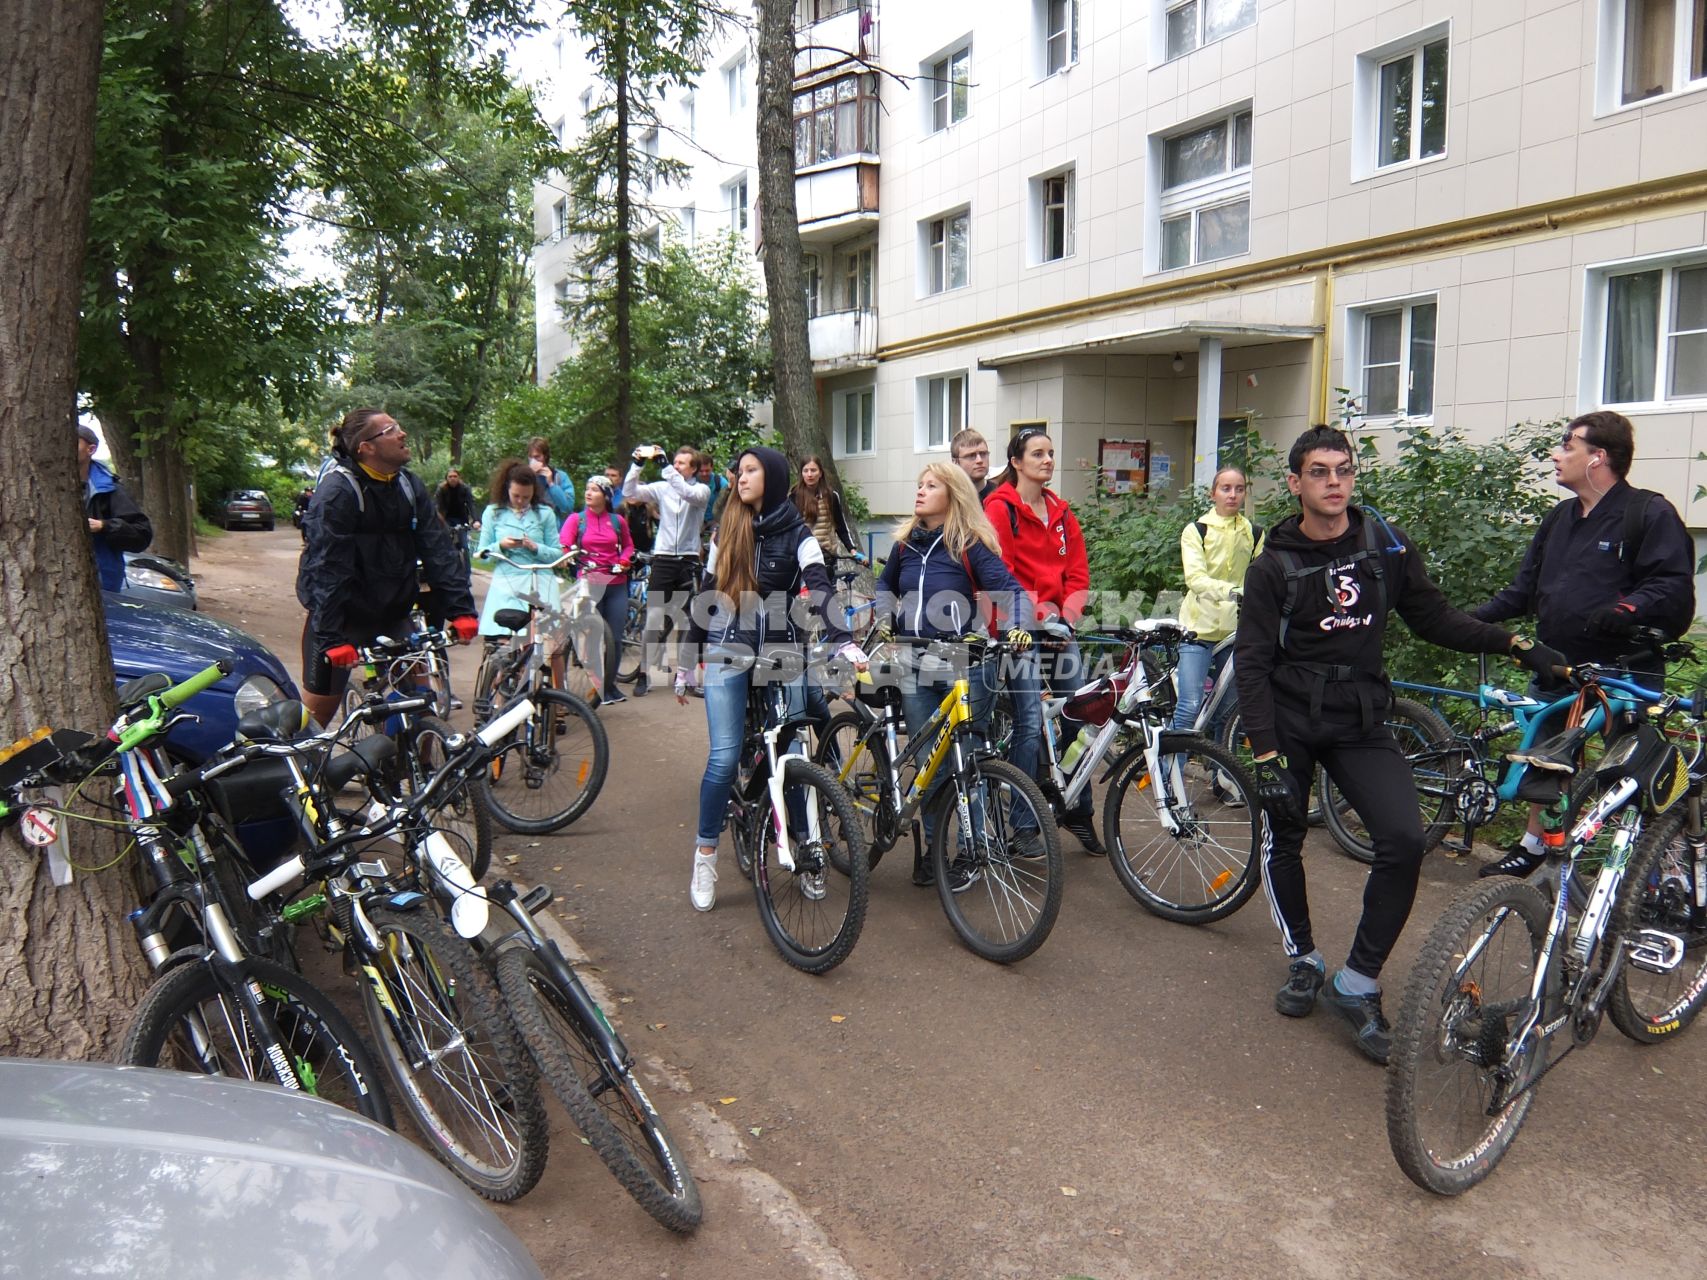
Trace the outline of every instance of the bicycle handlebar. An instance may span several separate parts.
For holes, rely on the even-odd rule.
[[[582,551],[578,548],[571,548],[556,560],[546,564],[522,564],[495,550],[488,553],[486,558],[513,568],[531,573],[554,571],[581,557]]]

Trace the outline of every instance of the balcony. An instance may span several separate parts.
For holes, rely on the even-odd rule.
[[[877,341],[877,311],[868,308],[817,314],[809,319],[809,345],[814,373],[820,375],[874,367]]]
[[[871,157],[849,157],[796,174],[797,215],[801,242],[805,245],[839,242],[864,230],[876,229],[878,215],[878,164]]]
[[[795,78],[799,80],[854,57],[877,58],[879,52],[876,25],[869,0],[861,0],[837,13],[844,0],[802,0],[797,8],[796,29],[797,50],[794,69]]]

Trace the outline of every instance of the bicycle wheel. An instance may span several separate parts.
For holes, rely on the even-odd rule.
[[[1707,1001],[1707,911],[1695,905],[1693,893],[1698,853],[1691,849],[1685,830],[1686,815],[1680,806],[1662,816],[1643,834],[1626,869],[1609,926],[1609,936],[1632,942],[1644,929],[1670,934],[1682,946],[1682,960],[1666,973],[1640,966],[1633,956],[1626,956],[1610,994],[1609,1014],[1620,1031],[1639,1044],[1654,1044],[1679,1034],[1689,1026]]]
[[[268,1044],[240,997],[227,989],[208,963],[190,963],[169,969],[143,994],[115,1060],[126,1065],[166,1068],[278,1084]],[[256,984],[281,1038],[281,1048],[301,1091],[338,1103],[392,1129],[396,1125],[370,1049],[330,999],[299,974],[253,956],[245,962],[246,973]]]
[[[838,966],[851,952],[861,931],[866,910],[869,870],[864,834],[854,804],[826,770],[797,755],[781,759],[784,801],[795,866],[792,871],[781,865],[774,824],[767,804],[755,816],[757,831],[753,880],[760,917],[773,944],[789,964],[808,973],[822,974]]]
[[[1224,709],[1212,741],[1231,754],[1249,776],[1253,774],[1253,754],[1248,737],[1245,733],[1238,704],[1235,700],[1231,706]],[[1308,825],[1315,828],[1324,824],[1319,783],[1324,775],[1318,770],[1317,785],[1310,796],[1306,816]]]
[[[1620,831],[1633,828],[1632,846],[1640,842],[1643,819],[1639,804],[1628,803],[1615,810],[1577,856],[1569,886],[1570,909],[1579,913],[1586,908],[1604,864],[1613,854],[1615,841]],[[1592,767],[1579,770],[1572,783],[1564,820],[1568,839],[1570,831],[1607,788],[1597,782]],[[1532,880],[1539,876],[1556,879],[1557,860],[1550,860],[1543,871],[1537,871],[1527,878]]]
[[[632,587],[621,642],[618,664],[618,679],[622,682],[630,682],[641,672],[644,654],[643,637],[646,608],[645,594],[643,589],[637,599]]]
[[[605,728],[588,702],[562,689],[539,689],[530,695],[536,708],[533,717],[499,745],[480,788],[496,820],[511,831],[528,834],[546,834],[568,826],[586,813],[598,796],[608,770],[610,750]]]
[[[479,782],[465,782],[442,793],[440,802],[429,814],[433,825],[447,835],[457,853],[467,861],[475,880],[482,880],[490,866],[493,836],[492,811]],[[399,734],[400,756],[404,758],[398,776],[410,795],[422,787],[444,766],[449,754],[446,743],[453,730],[435,716],[419,716]]]
[[[1545,1060],[1546,1044],[1532,1033],[1517,1054],[1510,1053],[1508,1038],[1532,1011],[1533,982],[1550,915],[1546,900],[1535,888],[1508,878],[1469,887],[1431,929],[1408,979],[1394,1027],[1386,1094],[1388,1140],[1400,1168],[1419,1186],[1441,1195],[1461,1194],[1490,1174],[1514,1139],[1534,1097],[1534,1084]]]
[[[1384,721],[1411,765],[1423,824],[1425,852],[1436,848],[1457,820],[1454,784],[1472,760],[1468,751],[1454,745],[1454,735],[1443,719],[1428,706],[1410,699],[1396,698]],[[1366,826],[1339,791],[1324,768],[1317,769],[1317,789],[1325,825],[1337,845],[1353,859],[1368,864],[1374,861],[1375,851]]]
[[[846,793],[853,804],[867,838],[868,868],[874,869],[894,840],[894,802],[888,791],[890,772],[886,744],[875,728],[868,734],[866,722],[854,710],[837,711],[818,733],[813,761],[828,771]]]
[[[364,960],[363,1003],[379,1054],[402,1102],[432,1153],[478,1194],[498,1202],[514,1200],[534,1187],[545,1165],[548,1143],[547,1121],[525,1052],[502,1005],[492,978],[470,947],[431,912],[375,909],[368,916],[379,937],[378,951]]]
[[[933,803],[931,854],[939,899],[952,928],[967,947],[982,958],[998,963],[1013,963],[1033,953],[1045,942],[1057,918],[1063,893],[1064,875],[1060,846],[1051,809],[1034,781],[1010,763],[979,755],[969,763],[970,778],[950,780]],[[960,827],[957,792],[964,786],[973,828],[969,844]],[[955,892],[969,874],[973,882]],[[1027,856],[1028,850],[1041,851],[1041,856]]]
[[[602,1052],[600,1039],[584,1022],[543,961],[532,950],[518,947],[501,953],[496,964],[500,988],[537,1067],[600,1158],[630,1195],[661,1225],[683,1234],[695,1230],[703,1212],[696,1184],[683,1157],[629,1065],[609,1060]]]
[[[1239,909],[1254,894],[1260,875],[1257,853],[1261,830],[1261,814],[1250,778],[1231,753],[1194,735],[1164,737],[1164,785],[1168,791],[1168,816],[1164,817],[1140,744],[1118,763],[1104,803],[1104,840],[1113,869],[1130,895],[1147,910],[1172,921],[1199,925],[1223,919]]]

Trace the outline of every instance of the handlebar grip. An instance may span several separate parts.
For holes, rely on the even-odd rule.
[[[304,872],[305,864],[301,855],[296,855],[249,885],[246,891],[251,900],[258,901],[280,888],[300,878]]]
[[[174,708],[213,685],[233,671],[234,667],[230,659],[221,659],[160,694],[161,705],[169,709]]]
[[[489,748],[512,732],[533,715],[535,709],[532,701],[524,697],[505,709],[495,719],[479,730],[476,735],[483,744]]]

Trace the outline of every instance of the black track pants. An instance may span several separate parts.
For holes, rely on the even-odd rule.
[[[1357,972],[1376,979],[1400,934],[1413,906],[1424,849],[1422,825],[1411,767],[1384,724],[1366,733],[1357,722],[1311,721],[1306,709],[1275,699],[1276,734],[1300,793],[1308,796],[1318,760],[1322,763],[1342,794],[1367,827],[1376,853],[1365,888],[1362,913],[1346,964]],[[1301,850],[1307,828],[1303,822],[1277,821],[1271,816],[1264,830],[1261,853],[1263,883],[1288,956],[1304,956],[1314,949]]]
[[[644,671],[662,665],[664,646],[673,624],[679,631],[678,646],[686,640],[688,609],[699,581],[700,563],[697,556],[658,556],[653,560],[648,585],[648,602],[643,634]]]

